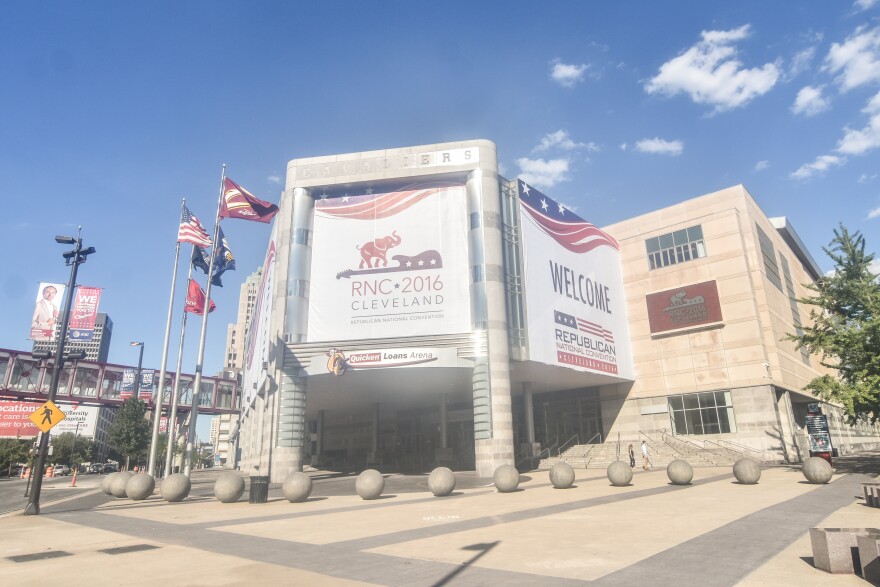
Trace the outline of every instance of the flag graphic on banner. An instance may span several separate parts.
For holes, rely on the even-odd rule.
[[[188,208],[184,205],[182,211],[177,241],[192,244],[201,247],[208,247],[212,244],[211,237],[204,228],[195,215],[192,214]]]
[[[568,250],[579,254],[587,252],[601,246],[608,246],[619,250],[619,245],[614,238],[590,223],[585,221],[563,206],[519,179],[522,208],[541,230]]]
[[[253,221],[268,223],[278,211],[277,205],[259,199],[227,177],[224,181],[224,190],[220,212],[220,218],[238,218]]]
[[[613,333],[600,325],[557,310],[554,313],[554,318],[556,323],[594,336],[595,337],[603,339],[610,344],[614,343]]]
[[[194,313],[197,315],[203,315],[205,306],[206,295],[205,292],[194,279],[190,279],[189,281],[187,294],[184,311]],[[212,299],[209,312],[212,312],[217,308]]]
[[[443,187],[432,187],[423,189],[405,190],[380,194],[370,194],[329,198],[320,198],[316,203],[321,212],[330,216],[361,220],[371,220],[389,217],[401,212],[429,196],[446,188]]]

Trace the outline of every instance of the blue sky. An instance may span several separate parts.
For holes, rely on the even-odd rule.
[[[0,173],[4,186],[0,239],[5,255],[0,288],[1,348],[25,349],[32,304],[39,281],[66,282],[68,273],[53,235],[74,233],[81,224],[85,243],[99,250],[81,269],[80,284],[104,287],[102,307],[115,321],[111,362],[137,362],[131,340],[145,340],[145,367],[159,367],[181,195],[208,226],[215,211],[221,164],[227,162],[229,176],[263,199],[278,201],[288,160],[301,157],[477,138],[494,140],[504,176],[520,176],[601,226],[742,182],[769,216],[787,215],[824,271],[831,266],[821,251],[839,222],[866,235],[871,251],[880,247],[880,1],[852,2],[455,2],[416,4],[409,2],[71,2],[6,3],[0,19],[0,138]],[[261,264],[269,234],[267,225],[225,220],[224,228],[239,270],[224,276],[225,287],[214,291],[218,309],[209,320],[206,374],[221,369],[226,327],[234,318],[240,282]],[[194,370],[199,321],[191,320],[183,370]]]

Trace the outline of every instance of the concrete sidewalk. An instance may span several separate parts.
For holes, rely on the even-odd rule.
[[[185,502],[169,505],[156,495],[143,502],[105,497],[96,486],[43,507],[41,516],[8,515],[0,518],[0,577],[9,585],[45,585],[51,576],[69,585],[241,585],[269,581],[282,584],[341,585],[736,585],[868,585],[857,576],[832,576],[812,567],[809,527],[880,527],[880,509],[865,507],[859,483],[871,478],[862,472],[836,475],[829,485],[808,485],[796,468],[766,468],[758,486],[736,485],[729,468],[697,468],[692,486],[670,486],[664,470],[636,473],[631,487],[611,487],[601,470],[578,470],[574,489],[554,490],[545,471],[525,474],[518,492],[499,495],[488,482],[463,473],[453,496],[436,499],[427,489],[426,476],[388,476],[383,498],[365,502],[355,495],[353,476],[317,475],[312,496],[306,503],[289,504],[274,487],[267,504],[221,504],[210,497],[215,473],[194,473],[194,490]],[[880,453],[858,456],[859,471],[880,471]],[[837,461],[846,469],[846,458]]]

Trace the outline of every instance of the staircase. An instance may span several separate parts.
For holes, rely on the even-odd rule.
[[[744,455],[732,449],[721,447],[704,448],[686,440],[666,434],[653,437],[644,437],[649,447],[649,457],[654,468],[664,468],[672,461],[678,459],[685,460],[694,467],[731,466]],[[616,441],[601,444],[574,445],[557,456],[544,459],[540,462],[539,469],[548,469],[558,462],[565,462],[575,468],[605,469],[618,458],[617,452],[618,446]],[[642,467],[641,441],[631,442],[636,454],[636,467]],[[630,442],[621,441],[619,460],[629,462],[627,449]]]

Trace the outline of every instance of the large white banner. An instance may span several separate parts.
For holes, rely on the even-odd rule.
[[[618,243],[613,238],[540,192],[519,180],[522,242],[529,351],[529,360],[633,380],[634,375]]]
[[[416,186],[395,192],[324,198],[316,200],[309,300],[308,341],[363,339],[470,332],[471,328],[467,239],[467,205],[464,185],[433,185]]]
[[[270,240],[261,273],[261,279],[253,314],[245,340],[244,374],[241,391],[241,406],[248,405],[267,376],[267,372],[262,367],[263,363],[268,361],[271,347],[270,325],[273,307],[273,290],[276,255],[277,222],[273,222]]]

